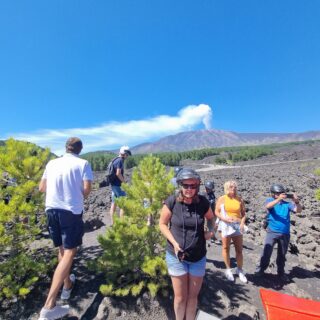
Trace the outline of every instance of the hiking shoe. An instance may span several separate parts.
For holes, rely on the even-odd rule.
[[[290,281],[289,277],[285,274],[278,274],[278,279],[283,282],[285,283],[289,283]]]
[[[42,308],[40,314],[39,319],[37,320],[52,320],[59,319],[65,316],[69,313],[69,305],[64,305],[62,306],[55,306],[54,308],[50,309]]]
[[[69,277],[72,284],[71,288],[69,289],[65,289],[63,286],[60,298],[63,300],[67,300],[69,299],[75,283],[76,278],[74,274],[70,274],[70,276]]]
[[[226,278],[230,281],[234,281],[234,277],[232,273],[232,269],[226,269],[225,274]]]
[[[264,272],[261,268],[260,270],[260,267],[257,267],[254,273],[255,276],[259,277],[263,277],[265,274],[265,270]]]
[[[239,280],[244,283],[247,283],[248,281],[242,269],[241,268],[237,268],[236,271],[237,275],[239,276]]]

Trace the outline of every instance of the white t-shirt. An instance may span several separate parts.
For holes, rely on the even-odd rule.
[[[79,158],[76,154],[66,153],[64,156],[50,161],[47,165],[44,173],[41,179],[46,179],[46,209],[63,209],[71,211],[75,214],[81,214],[83,210],[83,180],[93,180],[93,175],[90,164],[86,160]]]

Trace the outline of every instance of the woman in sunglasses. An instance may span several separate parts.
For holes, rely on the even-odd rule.
[[[242,269],[243,265],[243,234],[245,227],[245,207],[242,199],[237,192],[237,185],[235,181],[227,181],[224,185],[224,195],[219,198],[216,205],[215,214],[220,220],[222,243],[222,254],[224,262],[226,266],[225,276],[230,281],[234,281],[234,277],[232,271],[230,261],[230,245],[232,241],[235,247],[237,265],[236,272],[238,274],[240,282],[247,283],[247,279]]]
[[[194,320],[196,313],[198,296],[202,283],[205,272],[206,258],[206,240],[210,239],[214,234],[213,221],[214,215],[210,207],[209,201],[203,196],[198,194],[201,180],[199,174],[191,168],[183,168],[177,175],[177,183],[179,187],[178,195],[172,195],[165,200],[161,213],[159,224],[160,229],[167,240],[166,261],[169,275],[171,276],[174,293],[174,308],[176,320]],[[209,231],[205,233],[204,224],[206,218]]]

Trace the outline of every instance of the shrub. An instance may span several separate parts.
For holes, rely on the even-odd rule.
[[[9,139],[4,146],[0,146],[0,177],[1,181],[0,192],[0,301],[7,299],[15,300],[18,297],[25,297],[30,291],[39,278],[47,268],[45,263],[39,255],[33,255],[34,251],[31,248],[31,243],[35,240],[35,236],[40,232],[41,221],[37,216],[43,202],[42,197],[38,191],[38,185],[44,167],[50,156],[49,150],[44,150],[30,143]]]
[[[91,265],[94,269],[105,274],[106,284],[101,286],[100,290],[102,294],[107,295],[125,296],[129,294],[135,296],[140,294],[142,290],[148,290],[153,297],[161,290],[165,290],[168,284],[166,264],[164,258],[164,251],[165,241],[159,230],[158,224],[162,202],[175,188],[169,183],[173,175],[172,171],[168,174],[158,158],[151,156],[147,156],[141,161],[138,167],[133,170],[131,185],[125,184],[122,185],[128,196],[117,199],[117,204],[124,209],[125,215],[122,219],[115,218],[114,225],[106,231],[106,234],[98,238],[99,242],[103,249],[103,253],[94,265]]]

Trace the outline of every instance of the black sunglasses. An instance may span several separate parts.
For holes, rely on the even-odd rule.
[[[185,189],[197,189],[198,188],[198,184],[181,184],[182,188]]]

